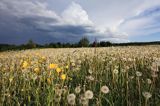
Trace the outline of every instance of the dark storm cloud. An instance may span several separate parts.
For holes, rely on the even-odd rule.
[[[87,34],[88,33],[90,33],[95,32],[89,27],[91,26],[79,25],[74,25],[64,24],[60,22],[60,18],[52,11],[48,10],[44,6],[43,4],[38,5],[33,2],[31,2],[32,0],[25,2],[27,1],[20,1],[20,3],[19,4],[17,0],[11,2],[8,0],[4,1],[2,0],[0,3],[1,7],[0,8],[0,43],[17,43],[17,44],[26,42],[28,39],[32,39],[37,42],[40,43],[59,42],[57,41],[66,42],[71,42],[79,40],[79,38]]]
[[[82,38],[82,36],[87,36],[92,42],[95,38],[99,39],[114,38],[120,37],[125,35],[121,34],[118,34],[114,32],[110,32],[109,28],[105,28],[108,30],[102,32],[99,28],[97,31],[97,26],[90,20],[88,15],[86,11],[79,4],[72,2],[62,13],[58,13],[58,15],[52,8],[52,10],[47,7],[52,5],[50,4],[46,4],[49,2],[42,0],[1,0],[0,3],[0,43],[10,43],[19,44],[27,42],[30,39],[32,39],[38,43],[62,42],[76,42]]]

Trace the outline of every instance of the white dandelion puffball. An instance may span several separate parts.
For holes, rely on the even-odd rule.
[[[76,95],[72,93],[68,95],[67,98],[68,104],[73,105],[75,104]]]
[[[69,94],[67,97],[67,99],[75,99],[76,98],[75,94],[71,93],[73,94]]]
[[[142,92],[142,95],[147,99],[151,98],[152,94],[149,92]]]
[[[152,80],[151,79],[147,79],[147,83],[150,84],[152,83]]]
[[[136,76],[138,77],[142,76],[142,73],[138,71],[136,71]]]
[[[106,85],[101,87],[101,92],[103,92],[105,94],[109,93],[109,89]]]
[[[79,102],[84,106],[88,106],[88,104],[89,100],[83,95],[80,97],[80,101]]]
[[[93,97],[93,92],[91,90],[87,90],[85,93],[85,97],[88,99],[92,99]]]
[[[119,73],[118,69],[114,69],[113,72],[114,74],[118,74]]]
[[[75,93],[78,93],[76,94],[80,93],[81,89],[80,86],[79,86],[75,88]]]

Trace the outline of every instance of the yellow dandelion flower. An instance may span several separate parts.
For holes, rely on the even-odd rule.
[[[24,61],[22,66],[23,68],[27,68],[29,64],[28,63],[27,61]]]
[[[64,68],[68,69],[70,67],[68,65]]]
[[[46,57],[44,56],[42,56],[42,60],[46,60]]]
[[[60,76],[62,80],[65,80],[66,78],[66,74],[63,74]]]
[[[61,68],[56,68],[56,72],[59,73],[62,71]]]
[[[35,73],[38,74],[40,73],[40,70],[37,66],[34,70]]]
[[[49,66],[50,69],[56,69],[58,65],[56,64],[51,63]]]

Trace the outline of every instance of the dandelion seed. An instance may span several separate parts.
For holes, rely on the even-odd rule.
[[[106,85],[101,87],[101,92],[103,92],[105,94],[109,93],[109,89]]]
[[[91,90],[87,90],[85,93],[85,97],[88,99],[92,99],[93,97],[93,92]]]

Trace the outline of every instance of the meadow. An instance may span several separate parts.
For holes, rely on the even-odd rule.
[[[160,46],[153,46],[133,46],[98,48],[74,48],[52,49],[36,49],[16,51],[0,52],[0,106],[67,106],[160,106]]]

